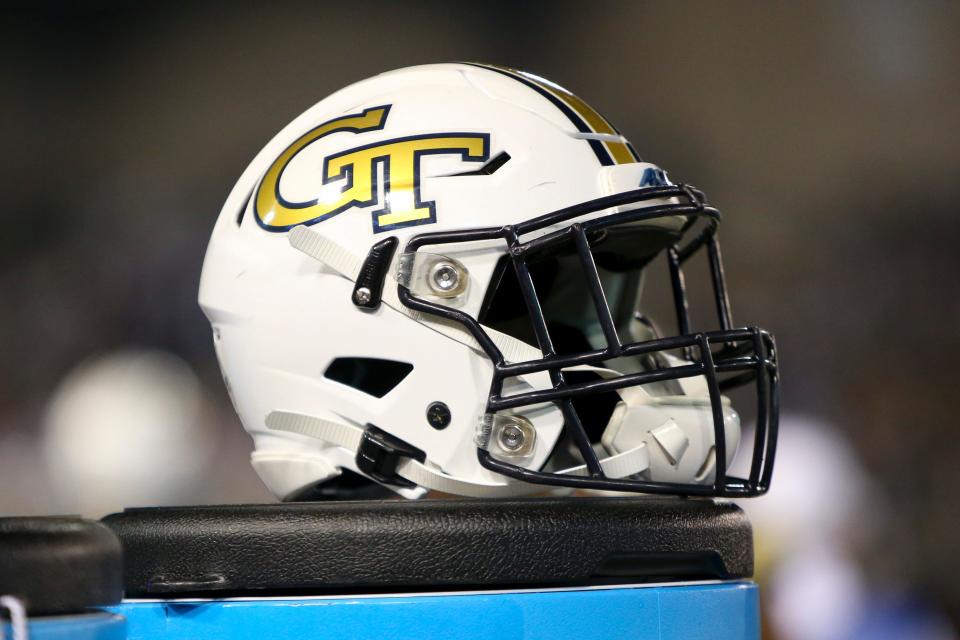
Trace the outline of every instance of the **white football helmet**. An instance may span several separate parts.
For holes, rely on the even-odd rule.
[[[204,263],[199,299],[213,327],[216,350],[233,403],[256,446],[251,463],[275,496],[298,500],[348,470],[412,498],[431,490],[469,496],[516,496],[558,487],[700,495],[745,496],[766,492],[772,467],[777,423],[777,372],[772,337],[758,328],[732,329],[715,234],[720,215],[690,186],[673,185],[660,168],[640,160],[630,143],[594,110],[564,88],[534,75],[495,66],[465,63],[428,65],[392,71],[352,85],[317,103],[280,132],[254,159],[229,196],[214,229]],[[677,314],[677,334],[662,338],[638,308],[643,270],[658,255],[668,260]],[[702,247],[708,256],[719,323],[715,331],[690,330],[681,265]],[[721,390],[748,382],[756,384],[758,409],[749,477],[731,478],[726,471],[741,441],[740,419]]]

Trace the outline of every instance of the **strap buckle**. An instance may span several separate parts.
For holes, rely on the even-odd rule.
[[[413,488],[418,486],[413,482],[397,474],[397,467],[403,459],[413,459],[423,463],[426,459],[426,454],[421,450],[369,423],[365,429],[357,450],[356,461],[358,469],[378,482],[397,486]]]

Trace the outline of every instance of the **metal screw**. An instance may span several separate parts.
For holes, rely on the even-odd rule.
[[[447,262],[439,262],[433,266],[431,273],[431,287],[441,293],[446,293],[454,290],[458,286],[460,277],[458,271],[455,266]]]
[[[493,435],[499,455],[508,458],[529,458],[534,452],[536,441],[536,431],[532,423],[525,417],[521,415],[494,415]]]
[[[434,428],[438,430],[442,430],[450,424],[452,417],[449,407],[444,403],[436,400],[427,407],[426,415],[428,423]]]
[[[367,304],[371,301],[372,297],[371,291],[365,287],[361,287],[356,289],[353,295],[354,302],[359,305],[363,305]]]
[[[516,424],[511,423],[502,427],[498,436],[498,444],[506,451],[513,452],[517,451],[523,447],[525,438],[523,430]]]

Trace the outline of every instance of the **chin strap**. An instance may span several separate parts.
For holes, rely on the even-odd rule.
[[[288,233],[288,240],[291,246],[326,266],[352,282],[356,282],[362,266],[363,260],[328,238],[305,226],[297,226]],[[403,304],[399,299],[397,289],[399,285],[393,275],[387,274],[382,294],[382,302],[393,309],[430,328],[483,354],[483,349],[466,328],[457,322],[411,309]],[[483,329],[503,354],[507,362],[519,362],[542,358],[542,352],[534,346],[483,325]]]
[[[548,490],[545,486],[515,481],[501,483],[482,483],[463,480],[449,475],[429,464],[410,458],[404,458],[397,465],[397,474],[420,487],[445,493],[474,497],[513,497],[541,493]],[[359,450],[365,430],[356,426],[292,412],[272,411],[266,418],[266,426],[272,430],[296,433],[318,439],[354,452]],[[601,459],[599,464],[609,478],[623,478],[646,470],[649,466],[649,457],[645,446],[642,442],[639,446],[616,455]],[[557,472],[564,475],[579,476],[587,475],[586,465],[580,465]]]

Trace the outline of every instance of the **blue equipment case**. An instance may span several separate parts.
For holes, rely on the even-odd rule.
[[[127,640],[268,640],[286,638],[305,640],[340,640],[359,637],[381,640],[424,640],[434,638],[449,640],[757,640],[760,636],[757,586],[749,581],[725,583],[482,593],[403,595],[375,597],[345,597],[257,598],[204,601],[128,601],[111,609],[127,619]]]

